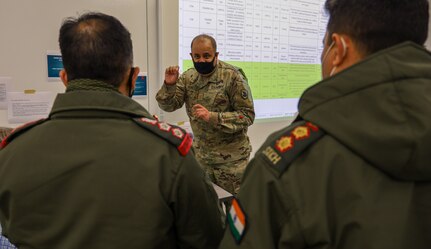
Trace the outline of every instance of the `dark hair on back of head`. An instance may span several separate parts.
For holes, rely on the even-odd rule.
[[[193,38],[192,42],[191,43],[191,48],[193,47],[193,43],[198,40],[206,40],[204,39],[210,40],[212,46],[214,50],[215,53],[217,50],[217,45],[215,40],[212,36],[205,34],[201,34]]]
[[[351,36],[358,47],[365,55],[374,53],[378,51],[406,41],[412,41],[422,46],[427,39],[428,31],[428,21],[429,17],[427,0],[327,0],[324,7],[329,15],[329,20],[327,29],[328,33],[328,41],[331,42],[331,33],[345,34]]]
[[[125,73],[128,72],[133,64],[133,50],[131,36],[128,30],[123,26],[119,20],[114,17],[102,13],[90,12],[75,18],[69,18],[64,21],[60,29],[59,41],[63,62],[63,66],[67,73],[69,81],[76,79],[93,79],[100,80],[118,87],[123,80]]]

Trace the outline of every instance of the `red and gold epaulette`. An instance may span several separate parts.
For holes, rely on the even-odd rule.
[[[283,173],[296,158],[304,151],[324,135],[324,131],[310,122],[304,121],[300,121],[292,124],[269,139],[265,143],[258,152],[264,159],[267,162],[281,173]]]
[[[40,124],[46,121],[47,119],[48,118],[45,118],[41,119],[29,122],[18,127],[12,130],[11,133],[2,140],[0,145],[0,149],[2,149],[6,147],[11,141],[20,135],[24,132],[34,127],[35,126]]]
[[[190,150],[192,146],[192,139],[190,135],[184,130],[180,127],[163,122],[159,122],[158,120],[142,117],[140,118],[134,118],[133,120],[140,126],[150,131],[166,140],[177,148],[181,155],[183,156],[187,155]]]

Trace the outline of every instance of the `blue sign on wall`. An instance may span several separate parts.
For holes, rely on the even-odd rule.
[[[62,56],[60,55],[48,54],[47,57],[48,76],[48,79],[59,79],[59,74],[62,69],[63,69]]]
[[[146,96],[147,94],[147,76],[145,75],[139,75],[136,81],[135,90],[133,96]]]

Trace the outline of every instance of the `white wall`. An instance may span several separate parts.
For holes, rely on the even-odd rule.
[[[134,49],[134,57],[135,65],[140,66],[141,70],[147,71],[147,47],[146,16],[146,1],[140,0],[50,0],[37,1],[27,0],[0,0],[0,76],[7,76],[12,77],[12,91],[22,91],[26,89],[33,89],[40,91],[64,92],[64,85],[60,82],[47,82],[46,55],[47,50],[59,51],[58,40],[59,29],[64,18],[72,16],[76,17],[80,13],[88,11],[99,11],[115,16],[127,27],[132,34]],[[9,124],[7,120],[7,110],[0,110],[0,126],[9,126],[13,127],[20,124]],[[148,106],[148,98],[141,101],[143,105]]]

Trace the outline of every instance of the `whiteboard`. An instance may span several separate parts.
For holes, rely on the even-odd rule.
[[[327,17],[323,9],[324,0],[179,0],[179,65],[184,71],[193,66],[190,54],[190,45],[193,38],[198,35],[204,33],[210,35],[216,39],[220,59],[243,69],[247,76],[252,92],[257,120],[261,119],[291,117],[295,115],[299,98],[305,89],[319,81],[321,77],[320,55],[323,48],[322,42],[326,29]]]

